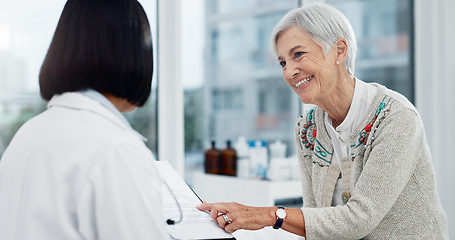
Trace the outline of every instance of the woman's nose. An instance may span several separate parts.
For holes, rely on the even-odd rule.
[[[300,69],[295,65],[297,64],[292,63],[292,61],[291,60],[288,64],[287,62],[286,69],[286,77],[290,79],[292,79],[296,77],[300,71]]]

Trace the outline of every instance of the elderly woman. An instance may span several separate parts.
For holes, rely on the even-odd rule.
[[[296,146],[301,169],[304,205],[302,209],[275,207],[250,207],[235,203],[205,203],[197,208],[201,210],[209,210],[220,226],[229,232],[244,229],[254,230],[269,226],[281,229],[312,239],[448,239],[446,217],[437,194],[430,150],[426,141],[423,124],[415,107],[402,95],[378,84],[368,84],[354,77],[354,65],[356,54],[356,41],[351,25],[342,13],[330,6],[318,4],[290,11],[276,26],[272,35],[272,43],[283,71],[284,79],[305,104],[317,105],[298,120],[295,131]]]

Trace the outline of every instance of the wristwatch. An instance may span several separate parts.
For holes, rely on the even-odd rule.
[[[286,212],[284,207],[281,206],[277,206],[278,208],[276,212],[277,220],[274,226],[273,227],[274,229],[278,229],[281,228],[282,225],[286,216]]]

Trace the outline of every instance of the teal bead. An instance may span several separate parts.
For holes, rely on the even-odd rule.
[[[312,115],[309,115],[309,120],[312,120]]]
[[[322,150],[317,146],[316,145],[315,149],[318,153],[319,152]]]
[[[381,110],[385,107],[385,104],[383,103],[381,103],[379,107]]]
[[[312,109],[308,112],[311,114],[312,114],[314,110]]]
[[[327,153],[322,151],[322,152],[319,153],[324,157],[328,156],[327,155]]]

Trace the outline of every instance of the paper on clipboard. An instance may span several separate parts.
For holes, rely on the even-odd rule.
[[[164,183],[162,187],[162,195],[163,213],[165,218],[177,221],[180,219],[180,212],[179,207],[176,201],[177,200],[180,205],[182,213],[182,221],[173,225],[168,225],[168,231],[171,236],[176,239],[232,239],[234,236],[228,233],[218,226],[218,224],[210,217],[209,213],[198,210],[196,206],[202,203],[199,198],[167,161],[154,161],[162,180],[166,182],[169,187],[169,189]],[[173,192],[176,199],[172,195]]]

